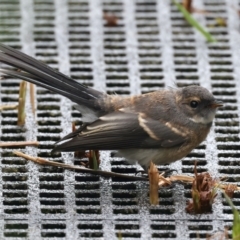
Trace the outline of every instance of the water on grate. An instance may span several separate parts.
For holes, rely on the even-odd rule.
[[[194,7],[199,13],[194,13],[194,17],[203,25],[207,27],[218,42],[209,44],[201,35],[188,25],[171,1],[143,0],[54,0],[0,0],[0,41],[10,46],[24,51],[84,84],[109,93],[127,95],[144,93],[177,84],[180,87],[192,84],[201,85],[211,90],[215,96],[224,102],[224,107],[219,110],[213,128],[206,141],[184,159],[170,165],[160,166],[160,170],[174,169],[180,174],[193,174],[194,161],[198,159],[198,172],[209,171],[216,179],[228,175],[227,182],[239,184],[240,178],[240,151],[239,136],[240,94],[239,44],[240,40],[239,13],[240,2],[236,0],[194,0]],[[0,153],[1,166],[0,177],[0,239],[203,239],[226,228],[231,239],[232,213],[222,196],[218,194],[212,214],[197,216],[185,214],[186,201],[190,198],[190,186],[175,185],[171,187],[159,190],[160,205],[152,207],[149,203],[147,183],[114,179],[110,179],[67,171],[59,168],[39,166],[12,155],[13,148],[1,148]],[[32,147],[16,148],[26,153],[64,163],[79,165],[81,160],[73,158],[73,153],[51,154],[54,143],[71,131],[71,122],[81,125],[81,114],[74,109],[71,102],[60,96],[36,86],[36,117],[32,115],[29,99],[26,105],[27,116],[25,127],[17,127],[17,110],[1,111],[0,116],[0,141],[19,141],[38,140],[41,145],[37,148]],[[127,164],[123,158],[115,158],[111,152],[101,152],[101,169],[134,175],[141,167]],[[0,82],[0,104],[16,104],[18,100],[19,80],[8,77]],[[103,18],[103,13],[117,17],[117,25],[109,26]],[[233,201],[239,210],[240,202],[240,193],[235,193]]]

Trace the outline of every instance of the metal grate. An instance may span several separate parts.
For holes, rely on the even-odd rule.
[[[180,173],[193,174],[194,161],[198,159],[199,172],[208,171],[217,178],[228,176],[228,182],[240,183],[240,146],[239,142],[240,90],[239,46],[240,38],[239,16],[240,2],[236,0],[194,0],[194,7],[205,12],[193,14],[200,23],[207,27],[216,39],[217,43],[207,44],[201,35],[188,25],[171,1],[143,0],[68,0],[0,0],[0,41],[13,47],[18,48],[70,76],[80,82],[106,92],[126,95],[144,93],[168,86],[172,86],[175,82],[181,87],[190,84],[198,84],[208,88],[226,104],[218,112],[214,126],[206,141],[184,159],[170,165],[160,166],[160,170],[175,169]],[[185,203],[190,197],[190,187],[179,185],[159,190],[161,205],[153,207],[148,204],[148,184],[118,179],[107,179],[51,167],[38,166],[13,155],[11,148],[0,149],[1,170],[0,175],[0,239],[117,239],[121,237],[125,239],[205,239],[210,235],[228,228],[229,235],[231,239],[231,210],[221,195],[217,196],[212,214],[193,216],[185,213]],[[37,86],[36,91],[36,119],[32,115],[29,100],[26,107],[28,114],[25,127],[16,127],[17,115],[16,110],[0,112],[0,141],[38,140],[40,144],[39,148],[28,147],[19,149],[28,154],[66,163],[78,165],[79,161],[70,153],[52,155],[51,150],[55,142],[71,131],[71,122],[81,123],[81,114],[73,109],[71,101]],[[128,165],[123,158],[115,158],[111,152],[101,152],[101,169],[134,175],[139,166]],[[9,78],[0,82],[0,104],[16,104],[18,99],[19,79]],[[104,12],[115,15],[118,19],[118,25],[109,27],[102,18]],[[235,193],[233,201],[239,210],[240,202],[240,193]]]

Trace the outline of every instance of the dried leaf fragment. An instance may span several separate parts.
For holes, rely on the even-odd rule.
[[[226,27],[227,25],[226,19],[219,17],[215,19],[217,26]]]
[[[228,236],[228,229],[229,228],[225,227],[223,232],[218,232],[212,235],[213,236],[209,236],[208,235],[207,240],[225,240],[229,239]]]
[[[205,10],[203,10],[194,8],[192,3],[194,2],[191,0],[182,0],[182,6],[190,13],[199,13],[204,14],[209,13]]]
[[[157,167],[151,161],[150,166],[148,172],[149,179],[150,191],[150,204],[154,205],[158,205],[159,203],[159,197],[158,192],[159,186],[159,173]]]
[[[231,198],[233,198],[233,196],[234,192],[238,189],[237,185],[229,184],[225,186],[227,187],[224,189],[224,190],[227,195]]]
[[[118,19],[115,15],[106,13],[105,11],[103,14],[104,21],[105,19],[106,21],[106,25],[111,27],[113,26],[117,26],[118,24]]]
[[[195,166],[195,177],[192,184],[191,195],[192,193],[192,200],[189,201],[186,210],[189,213],[201,214],[202,213],[208,213],[212,211],[212,205],[215,198],[217,194],[216,192],[217,190],[216,183],[212,178],[209,173],[205,172],[198,174],[196,168],[196,163]]]
[[[192,0],[183,0],[182,3],[182,4],[189,13],[192,13],[193,10],[192,5]]]

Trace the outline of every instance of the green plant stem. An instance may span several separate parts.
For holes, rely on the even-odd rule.
[[[206,30],[199,24],[185,8],[185,7],[181,6],[183,5],[181,4],[175,0],[172,0],[172,1],[176,6],[180,12],[181,12],[188,23],[194,27],[205,37],[208,42],[216,42],[216,39]]]

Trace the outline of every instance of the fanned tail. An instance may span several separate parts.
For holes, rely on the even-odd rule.
[[[82,105],[93,110],[100,110],[96,100],[100,98],[104,97],[104,94],[91,88],[85,86],[72,79],[61,73],[51,68],[45,64],[21,52],[10,47],[0,43],[0,62],[7,64],[23,71],[23,72],[12,70],[4,69],[0,69],[0,72],[4,74],[23,79],[29,82],[36,84],[49,90],[60,94],[68,98],[81,106]]]

